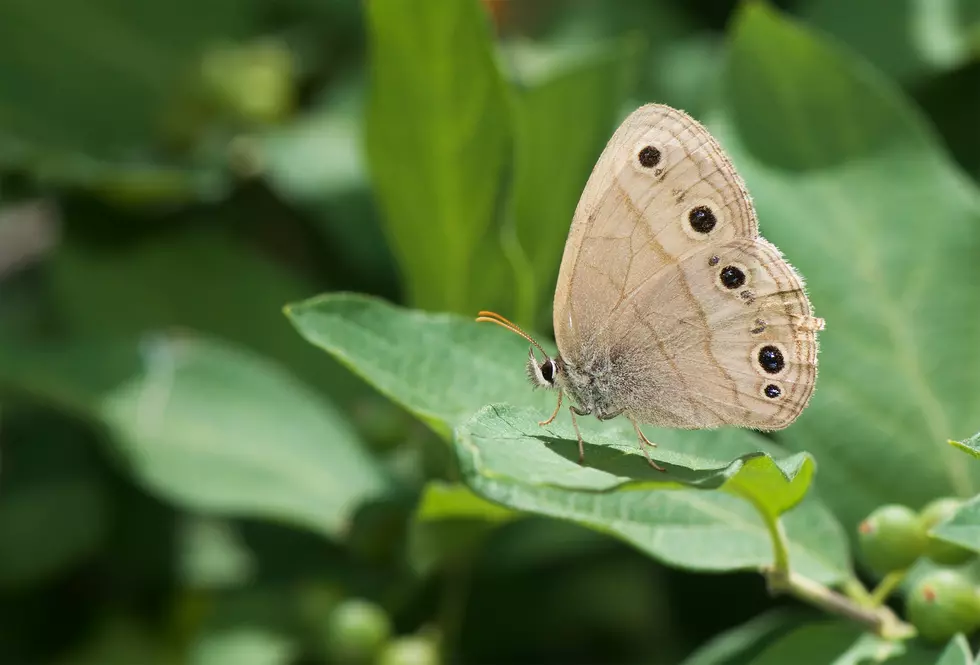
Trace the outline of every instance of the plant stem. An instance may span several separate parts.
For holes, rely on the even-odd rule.
[[[843,591],[849,598],[861,606],[866,607],[874,607],[875,605],[871,595],[861,582],[853,576],[849,576],[843,583]]]
[[[896,580],[885,579],[873,595],[869,595],[860,583],[853,579],[848,580],[850,594],[858,598],[849,597],[806,577],[791,571],[789,566],[788,543],[780,518],[758,507],[772,539],[774,554],[773,566],[765,571],[770,594],[786,593],[826,611],[852,620],[866,627],[877,635],[887,639],[905,639],[916,633],[910,625],[900,620],[889,608],[882,606],[881,601],[875,602],[879,591],[887,595],[901,580],[901,576]]]
[[[862,625],[884,639],[897,640],[911,638],[915,633],[915,629],[898,618],[888,607],[882,606],[875,608],[862,607],[851,599],[815,581],[795,573],[780,575],[772,571],[767,577],[771,593],[787,593],[823,610],[852,620]]]
[[[871,594],[870,599],[873,607],[879,607],[886,601],[888,597],[901,583],[905,577],[907,569],[894,571],[887,574],[876,587]]]

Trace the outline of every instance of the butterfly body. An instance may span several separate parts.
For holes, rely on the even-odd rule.
[[[648,443],[637,423],[685,429],[733,426],[772,430],[789,426],[808,404],[816,379],[817,333],[824,320],[814,317],[800,277],[784,259],[778,249],[759,235],[757,217],[747,190],[725,153],[704,127],[682,111],[651,103],[634,111],[615,132],[599,158],[581,196],[570,227],[555,292],[553,324],[559,355],[539,363],[531,352],[527,368],[534,384],[560,390],[556,415],[566,392],[576,403],[570,410],[574,424],[576,414],[608,419],[621,414],[630,419],[641,441]],[[500,316],[482,312],[480,320],[493,320],[533,340]]]

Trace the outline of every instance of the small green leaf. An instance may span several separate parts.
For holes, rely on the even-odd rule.
[[[951,542],[976,552],[980,553],[980,496],[976,496],[962,505],[951,517],[937,524],[930,530],[930,534],[941,540]]]
[[[978,433],[969,438],[962,441],[950,440],[947,442],[956,448],[973,456],[974,457],[980,458],[980,431]]]
[[[802,626],[780,638],[750,662],[750,665],[787,665],[791,663],[834,663],[861,635],[861,629],[855,625],[839,621],[826,621]]]
[[[505,521],[513,518],[516,514],[494,503],[483,500],[461,485],[448,484],[440,481],[432,481],[426,487],[415,514],[416,521],[424,522],[472,518],[495,522]]]
[[[462,0],[446,3],[419,3],[408,0],[377,0],[367,4],[370,47],[371,84],[366,125],[368,167],[386,221],[391,244],[403,270],[410,300],[416,307],[462,312],[478,306],[470,297],[471,281],[481,244],[494,219],[509,139],[509,111],[505,90],[493,56],[489,21],[478,0]]]
[[[250,627],[238,627],[219,631],[211,631],[200,636],[192,646],[188,659],[189,665],[287,665],[294,660],[298,647],[285,637],[266,630]]]
[[[416,571],[423,574],[450,561],[470,554],[496,526],[519,517],[517,513],[480,498],[464,486],[447,484],[439,481],[432,481],[426,487],[421,500],[416,510],[409,534],[409,557]]]
[[[903,655],[906,651],[904,644],[899,641],[889,641],[869,633],[865,633],[859,637],[851,647],[837,659],[833,661],[832,665],[860,665],[885,662],[894,657]]]
[[[735,663],[743,663],[766,648],[766,645],[800,624],[802,618],[800,611],[790,611],[779,609],[763,613],[736,627],[728,630],[713,638],[698,648],[683,661],[682,665],[731,665]]]
[[[973,665],[973,656],[968,642],[963,634],[956,634],[949,642],[939,658],[934,665]]]

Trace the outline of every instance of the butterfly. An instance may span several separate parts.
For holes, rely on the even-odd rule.
[[[727,155],[705,127],[684,112],[659,104],[646,104],[630,114],[610,138],[587,181],[571,223],[558,276],[553,305],[553,325],[558,354],[552,358],[528,333],[498,314],[481,310],[476,320],[498,323],[531,342],[526,370],[533,385],[558,390],[558,404],[545,426],[556,419],[566,395],[575,403],[568,406],[579,444],[579,464],[584,462],[584,445],[575,416],[591,415],[605,421],[622,415],[631,422],[648,463],[663,472],[646,449],[654,444],[641,431],[640,424],[683,429],[704,429],[730,425],[767,431],[788,427],[808,405],[817,377],[818,333],[826,323],[814,315],[801,277],[773,244],[761,237],[751,197]]]

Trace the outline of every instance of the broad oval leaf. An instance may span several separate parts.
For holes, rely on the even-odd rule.
[[[726,493],[697,490],[650,491],[645,477],[615,476],[598,469],[577,467],[577,445],[566,413],[553,424],[555,450],[534,439],[522,447],[524,431],[534,437],[547,433],[536,425],[553,411],[555,395],[531,389],[522,370],[528,344],[521,338],[489,324],[476,323],[453,315],[425,313],[398,307],[373,298],[348,294],[328,294],[286,307],[288,316],[307,339],[334,355],[389,397],[414,412],[448,438],[457,429],[456,450],[470,488],[483,497],[514,509],[562,518],[614,534],[671,564],[710,570],[750,568],[771,564],[773,547],[763,521],[749,502]],[[687,432],[644,427],[646,434],[661,446],[656,452],[675,464],[675,474],[688,474],[689,480],[720,488],[731,473],[730,488],[778,513],[794,505],[806,490],[813,464],[804,455],[783,464],[802,473],[783,473],[761,451],[782,457],[778,449],[751,431],[731,429]],[[817,502],[807,499],[783,517],[791,542],[791,562],[798,571],[832,583],[848,572],[846,539],[835,521]],[[622,449],[635,450],[637,438],[630,424],[623,419],[600,423],[592,419],[578,419],[585,437],[603,444],[599,456],[623,457]],[[471,419],[486,404],[509,404],[506,414],[520,414],[521,427],[502,429],[507,423],[481,420],[492,408]],[[484,426],[492,428],[478,454],[490,456],[494,467],[476,466],[471,447]],[[628,469],[637,474],[644,473],[645,460],[630,456]],[[758,460],[747,464],[732,459],[751,454]],[[569,479],[581,485],[563,486]],[[751,483],[742,481],[758,473]],[[625,483],[622,491],[609,491]],[[700,547],[710,539],[712,547]]]
[[[478,0],[462,0],[446,3],[419,3],[412,0],[376,0],[367,4],[370,45],[371,82],[366,123],[367,163],[394,251],[402,268],[411,301],[420,308],[462,311],[474,305],[470,300],[471,266],[476,265],[480,242],[493,222],[509,138],[509,112],[502,80],[494,60],[487,16]]]
[[[387,491],[387,479],[338,410],[327,401],[272,362],[243,349],[203,337],[164,335],[145,339],[141,347],[122,341],[48,349],[24,348],[16,354],[4,354],[0,376],[5,388],[28,393],[98,422],[109,431],[111,443],[135,478],[150,490],[183,507],[200,513],[281,520],[333,537],[342,533],[358,504]]]
[[[939,658],[934,665],[973,665],[973,655],[969,644],[963,634],[956,634],[949,642]]]
[[[940,150],[936,138],[905,98],[870,68],[757,3],[746,5],[734,28],[722,110],[709,121],[744,176],[759,210],[762,230],[805,275],[815,310],[828,324],[821,336],[820,374],[812,403],[793,427],[780,434],[781,440],[812,453],[820,466],[817,488],[850,530],[873,508],[889,501],[918,506],[941,494],[973,495],[979,487],[980,467],[968,464],[946,441],[975,431],[980,404],[980,318],[974,314],[980,309],[980,264],[974,259],[980,242],[980,196]]]

